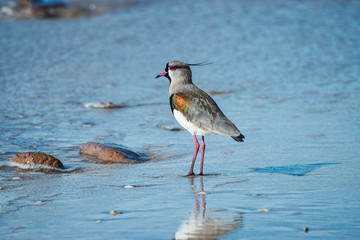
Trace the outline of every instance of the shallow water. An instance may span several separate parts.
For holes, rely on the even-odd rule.
[[[27,20],[10,19],[0,22],[0,76],[1,80],[0,129],[0,231],[2,239],[74,238],[79,239],[166,239],[192,237],[199,239],[358,239],[360,235],[359,216],[360,194],[359,190],[360,122],[360,66],[360,3],[356,1],[328,1],[195,1],[141,1],[134,5],[91,18]],[[206,60],[214,64],[193,68],[193,81],[206,91],[226,91],[213,97],[226,115],[234,122],[246,137],[242,144],[221,136],[206,137],[205,176],[186,177],[194,150],[193,138],[185,131],[170,131],[161,126],[178,127],[168,105],[168,81],[164,78],[154,79],[171,59],[194,63]],[[79,154],[78,147],[88,141],[119,144],[149,155],[150,161],[134,165],[100,164]],[[67,168],[65,172],[50,174],[21,168],[9,162],[15,153],[39,150],[59,158]],[[113,109],[85,108],[84,103],[111,102],[126,107]],[[109,213],[114,210],[123,212],[114,216]]]

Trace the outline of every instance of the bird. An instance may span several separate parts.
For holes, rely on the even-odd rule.
[[[205,92],[196,86],[192,80],[192,72],[189,66],[195,66],[206,65],[203,63],[191,64],[180,61],[172,61],[167,63],[164,71],[156,76],[156,78],[165,77],[170,81],[169,92],[170,107],[173,115],[180,125],[193,135],[195,143],[195,151],[190,169],[188,174],[189,176],[194,175],[194,166],[200,146],[196,136],[201,136],[202,142],[201,148],[202,150],[200,170],[199,175],[203,175],[203,171],[205,148],[205,140],[204,136],[209,135],[222,135],[230,137],[239,142],[243,142],[245,137],[238,129],[224,114],[213,99]]]

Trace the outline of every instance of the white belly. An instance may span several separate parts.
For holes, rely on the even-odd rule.
[[[183,114],[175,109],[174,108],[173,113],[175,118],[179,123],[179,124],[193,135],[201,135],[201,136],[214,134],[214,133],[207,131],[198,127],[186,120],[186,119]]]

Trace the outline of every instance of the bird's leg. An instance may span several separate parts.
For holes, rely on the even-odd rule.
[[[202,136],[202,147],[201,145],[202,151],[201,164],[200,171],[199,175],[203,175],[203,165],[204,161],[205,145],[204,136]]]
[[[188,175],[191,176],[189,175],[194,175],[193,170],[195,162],[199,148],[199,144],[197,139],[196,136],[197,135],[193,135],[195,142],[195,152],[192,163],[190,170]]]

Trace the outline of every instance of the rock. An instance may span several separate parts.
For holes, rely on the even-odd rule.
[[[33,166],[40,165],[44,165],[55,168],[64,169],[64,167],[61,161],[50,155],[44,153],[38,152],[27,152],[25,153],[20,153],[15,155],[11,160],[11,161],[16,162],[22,164]]]
[[[88,142],[80,146],[80,153],[86,155],[95,156],[99,159],[105,162],[112,163],[119,163],[132,164],[139,163],[147,159],[147,157],[141,154],[135,152],[123,146],[113,145],[107,145],[94,142]]]
[[[107,109],[122,108],[126,107],[124,105],[116,104],[115,104],[111,102],[102,102],[98,103],[97,102],[93,103],[85,103],[84,106],[86,108],[90,108]]]
[[[210,95],[217,95],[230,93],[230,91],[228,90],[224,90],[220,91],[208,91],[207,93]]]
[[[179,127],[175,127],[164,125],[157,125],[158,127],[166,130],[173,131],[179,131],[183,130],[183,129]]]
[[[113,11],[116,9],[124,9],[133,6],[138,3],[134,1],[94,0],[79,0],[75,1],[61,0],[13,0],[11,1],[0,1],[0,21],[4,19],[45,19],[49,18],[72,19],[95,16],[101,14]],[[105,86],[108,87],[109,84]]]
[[[270,210],[268,209],[257,209],[258,212],[270,212]]]
[[[115,215],[119,214],[123,214],[123,212],[122,211],[118,211],[112,210],[110,213],[110,214],[115,216]]]

